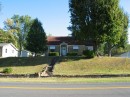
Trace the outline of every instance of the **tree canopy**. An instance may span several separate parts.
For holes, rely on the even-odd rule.
[[[120,8],[119,4],[119,0],[69,0],[69,10],[71,14],[71,23],[72,25],[67,28],[72,31],[72,36],[76,38],[76,39],[85,40],[89,40],[93,41],[94,45],[94,49],[96,52],[101,44],[106,43],[107,45],[108,54],[111,55],[111,51],[113,47],[118,46],[124,46],[127,40],[128,19],[128,15],[124,13],[123,9]]]
[[[7,31],[3,31],[1,28],[0,31],[0,43],[13,43],[17,48],[17,44],[16,37],[11,34],[6,32]]]
[[[29,30],[26,40],[27,40],[26,43],[27,41],[26,45],[26,49],[34,53],[35,53],[35,57],[37,54],[43,54],[47,49],[46,42],[47,44],[46,35],[46,34],[42,26],[42,23],[36,18],[31,26],[30,31]]]
[[[5,25],[5,29],[6,29],[8,33],[13,34],[16,38],[17,36],[17,40],[20,51],[20,55],[21,54],[21,50],[23,49],[26,42],[25,38],[26,38],[28,31],[29,33],[30,27],[33,21],[30,16],[26,15],[24,16],[14,15],[11,19],[7,19],[4,23]]]

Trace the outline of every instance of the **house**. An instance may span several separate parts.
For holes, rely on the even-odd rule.
[[[28,57],[32,54],[30,52],[26,50],[22,50],[21,53],[21,57]]]
[[[89,50],[93,50],[93,43],[88,41],[87,42],[83,41],[85,42],[77,41],[73,38],[68,36],[64,37],[58,37],[50,36],[48,37],[47,38],[47,42],[48,50],[47,54],[50,52],[59,52],[60,56],[66,56],[67,54],[68,53],[75,52],[79,55],[82,55],[83,51],[87,49]]]
[[[0,43],[0,57],[18,57],[18,49],[11,43]]]

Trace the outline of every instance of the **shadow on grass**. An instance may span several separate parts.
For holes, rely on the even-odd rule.
[[[11,57],[7,58],[0,58],[0,67],[5,67],[10,66],[14,67],[12,66],[34,66],[44,64],[49,64],[47,65],[51,64],[51,62],[54,57]],[[57,63],[70,61],[74,61],[82,59],[84,59],[84,57],[57,57]]]

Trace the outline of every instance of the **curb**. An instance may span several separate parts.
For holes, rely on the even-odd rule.
[[[107,78],[120,77],[130,77],[130,74],[105,74],[97,75],[99,74],[95,75],[53,75],[48,77],[52,77],[63,78]],[[38,75],[36,74],[0,74],[0,78],[38,78]],[[40,78],[47,78],[43,76],[43,77]]]

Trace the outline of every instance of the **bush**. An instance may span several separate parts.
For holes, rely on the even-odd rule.
[[[11,68],[5,68],[4,70],[3,68],[3,73],[9,73],[7,74],[12,73],[13,69]]]
[[[83,55],[87,57],[88,58],[94,58],[95,55],[94,52],[95,51],[85,50],[83,51]]]
[[[75,52],[71,52],[66,54],[68,55],[66,56],[77,56],[79,54]]]
[[[49,52],[49,56],[59,56],[59,52]]]

